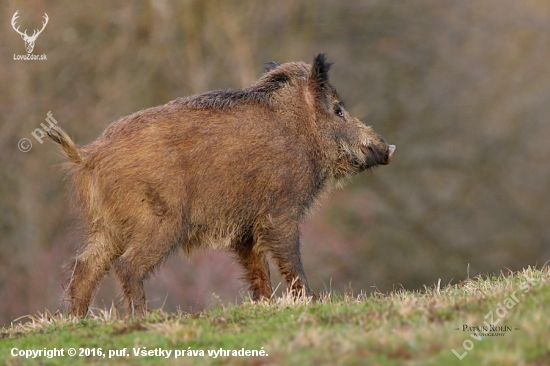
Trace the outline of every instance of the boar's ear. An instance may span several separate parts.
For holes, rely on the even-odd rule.
[[[320,94],[323,94],[326,90],[328,86],[328,72],[330,68],[333,63],[327,61],[325,53],[319,53],[314,59],[311,71],[310,78],[310,84],[313,89]]]
[[[281,65],[281,63],[272,61],[270,62],[266,62],[264,68],[264,73],[266,73],[275,69]]]

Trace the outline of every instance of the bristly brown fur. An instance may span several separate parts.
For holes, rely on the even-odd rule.
[[[113,269],[121,283],[126,305],[132,315],[143,315],[147,309],[143,281],[167,256],[181,248],[187,253],[198,247],[232,249],[243,268],[254,299],[270,298],[272,292],[267,255],[271,257],[291,288],[311,295],[300,257],[299,225],[314,203],[335,184],[371,167],[389,162],[393,151],[379,135],[346,112],[340,99],[328,79],[329,63],[322,53],[315,58],[312,66],[301,62],[273,64],[257,82],[243,90],[220,90],[175,100],[164,105],[143,110],[114,122],[93,143],[79,148],[57,125],[47,133],[60,146],[70,161],[69,175],[81,213],[86,240],[77,257],[68,291],[71,315],[85,316],[95,289],[105,273]]]
[[[232,107],[239,103],[256,103],[262,105],[268,105],[265,93],[261,93],[249,90],[217,90],[191,97],[180,99],[178,102],[185,106],[195,109],[201,109],[205,110],[207,109],[224,110]]]

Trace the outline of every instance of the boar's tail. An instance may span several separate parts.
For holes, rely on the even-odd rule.
[[[52,140],[60,145],[63,151],[68,158],[73,162],[79,164],[82,162],[82,157],[77,147],[71,138],[57,125],[55,125],[49,129],[46,133]]]

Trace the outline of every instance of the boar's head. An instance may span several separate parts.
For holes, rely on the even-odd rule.
[[[294,120],[309,121],[302,132],[311,135],[311,142],[318,145],[319,155],[323,157],[328,177],[333,179],[337,183],[346,178],[376,166],[389,164],[395,149],[395,145],[388,145],[383,138],[370,127],[365,125],[346,110],[343,102],[336,90],[329,82],[328,73],[332,63],[327,61],[325,54],[321,53],[316,56],[312,65],[308,65],[304,63],[269,63],[266,73],[253,88],[278,90],[270,95],[275,99],[281,99],[278,104],[284,105],[284,109],[296,113]]]
[[[327,62],[324,54],[319,54],[314,60],[309,78],[307,92],[312,93],[305,98],[314,105],[316,122],[322,130],[322,135],[328,147],[327,151],[331,165],[333,177],[337,180],[348,177],[378,165],[385,165],[390,163],[395,149],[395,145],[388,145],[383,138],[370,127],[365,125],[346,110],[343,102],[336,90],[328,81],[328,72],[332,63]]]

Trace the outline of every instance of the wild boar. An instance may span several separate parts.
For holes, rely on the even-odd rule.
[[[83,249],[77,256],[68,290],[71,316],[85,316],[93,294],[99,282],[112,266],[121,284],[126,305],[133,315],[142,315],[147,311],[143,282],[166,257],[181,248],[188,254],[198,247],[231,250],[243,268],[254,300],[269,299],[272,294],[267,257],[268,253],[292,290],[312,296],[301,261],[299,225],[317,199],[332,188],[353,175],[376,166],[390,163],[395,146],[387,144],[381,136],[349,114],[328,77],[330,65],[324,54],[318,54],[311,65],[301,62],[273,63],[261,78],[250,87],[240,90],[219,90],[175,100],[164,105],[142,110],[110,124],[98,139],[86,146],[78,147],[62,129],[55,125],[47,134],[61,147],[68,159],[67,169],[76,200],[81,210],[85,239]]]

